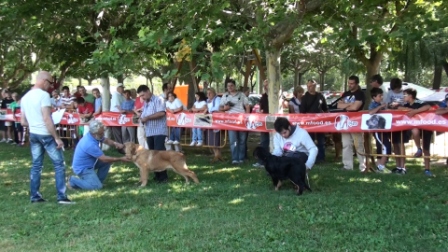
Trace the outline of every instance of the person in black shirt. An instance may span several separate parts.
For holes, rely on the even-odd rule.
[[[320,92],[316,92],[316,87],[317,83],[313,80],[308,80],[307,85],[307,91],[303,97],[301,102],[300,109],[300,113],[321,113],[328,112],[328,107],[324,96]],[[321,162],[325,161],[325,133],[310,133],[311,138],[315,141],[317,140],[318,153],[317,157],[316,162]]]
[[[420,157],[424,154],[425,175],[430,177],[434,176],[433,175],[430,170],[430,157],[429,159],[430,151],[430,147],[433,131],[425,130],[421,130],[415,127],[412,131],[412,135],[416,145],[418,149],[414,156],[416,157]],[[406,115],[411,118],[417,114],[430,110],[430,105],[420,101],[416,101],[417,91],[414,89],[410,88],[403,91],[405,105],[397,109],[409,111]],[[399,170],[398,168],[393,170],[391,172],[405,174],[407,169],[401,168],[403,170]],[[423,139],[423,150],[421,147],[420,137]]]
[[[269,114],[268,90],[268,82],[266,79],[263,83],[263,87],[264,91],[260,100],[259,101],[260,113],[267,114]],[[269,148],[270,142],[270,137],[269,133],[265,132],[261,132],[260,135],[260,146],[269,151],[271,149]],[[263,165],[258,162],[252,165],[255,167],[262,167]]]
[[[13,122],[9,121],[3,121],[1,126],[2,141],[1,139],[0,143],[6,142],[4,143],[13,143]],[[1,94],[3,98],[1,104],[1,109],[5,110],[9,108],[9,103],[10,105],[14,101],[11,96],[11,92],[7,89],[3,89]]]
[[[343,148],[342,153],[342,161],[344,166],[343,169],[349,170],[353,170],[353,143],[357,151],[357,155],[359,163],[359,168],[361,172],[364,172],[366,168],[366,157],[358,153],[365,153],[364,144],[364,138],[363,133],[341,133],[342,140],[342,144]],[[359,86],[359,78],[356,76],[350,76],[348,82],[349,91],[343,93],[341,101],[338,102],[337,107],[339,109],[343,109],[348,112],[354,112],[362,110],[365,102],[365,95]],[[344,128],[345,131],[349,128]]]

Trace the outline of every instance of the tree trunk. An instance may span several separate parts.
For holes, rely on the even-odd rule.
[[[267,76],[269,84],[268,92],[269,110],[270,114],[283,113],[282,105],[281,92],[282,91],[281,84],[281,70],[280,65],[281,53],[281,49],[277,48],[272,48],[271,51],[267,51],[266,54],[267,72]],[[273,142],[273,135],[271,133],[270,141],[270,145],[272,149],[274,145]]]
[[[437,61],[435,62],[434,71],[433,83],[432,88],[435,89],[439,89],[441,86],[442,78],[443,66]]]
[[[82,84],[82,78],[78,78],[78,86],[81,86]]]
[[[376,56],[378,57],[373,60],[371,60],[370,59],[369,64],[366,65],[367,73],[365,77],[366,90],[365,95],[366,99],[365,102],[364,109],[367,109],[369,106],[372,99],[371,98],[370,92],[371,88],[370,84],[370,80],[372,76],[378,74],[382,56]],[[378,52],[378,54],[381,54],[381,52]]]
[[[102,76],[101,81],[101,85],[103,89],[102,98],[102,110],[103,112],[107,112],[110,111],[110,100],[111,96],[110,91],[110,84],[109,77],[106,73],[106,75]],[[110,138],[111,136],[111,132],[109,127],[107,127],[105,132],[105,136],[106,138]],[[109,148],[109,146],[105,144],[103,144],[102,147],[103,150],[108,150]]]
[[[226,75],[224,82],[224,91],[222,92],[227,92],[227,82],[231,79],[230,76],[231,75]]]
[[[258,50],[257,49],[253,49],[252,51],[256,58],[255,63],[257,66],[259,70],[261,81],[261,83],[265,81],[263,80],[266,80],[266,74],[264,66],[263,66],[261,57]]]
[[[91,86],[93,81],[93,79],[88,79],[88,86]]]
[[[255,75],[256,71],[252,71],[250,75],[249,82],[250,80],[250,85],[251,87],[250,92],[254,92],[254,89],[257,83],[256,82],[255,83],[253,79]]]
[[[154,91],[154,85],[152,81],[152,80],[151,76],[150,78],[147,78],[147,83],[149,79],[151,91],[152,94]]]
[[[444,61],[443,59],[442,65],[445,72],[448,78],[448,63],[446,59]]]
[[[252,68],[252,64],[250,60],[246,60],[246,63],[244,75],[244,80],[243,87],[247,87],[248,85],[249,80]]]
[[[62,87],[63,84],[66,76],[67,70],[68,72],[69,67],[67,67],[63,69],[60,72],[59,79],[58,77],[56,81],[61,84]]]
[[[320,87],[319,92],[325,91],[324,90],[325,76],[326,72],[327,71],[321,71],[319,75],[319,76]]]
[[[346,92],[348,89],[348,74],[344,74],[343,77],[344,87],[343,92]]]
[[[124,79],[125,79],[123,75],[118,75],[116,78],[118,83],[120,83],[124,84]]]
[[[193,61],[189,61],[190,74],[192,83],[191,83],[194,87],[194,93],[198,92],[199,90],[199,82],[196,77],[196,66],[194,62]]]
[[[301,76],[300,72],[296,67],[294,70],[294,87],[296,86],[300,86],[301,84]]]
[[[164,82],[162,83],[169,82],[172,84],[173,91],[174,90],[178,80],[181,70],[183,66],[184,60],[180,61],[182,62],[176,62],[178,61],[174,60],[174,64],[176,67],[177,71],[173,79],[171,80],[161,80]]]
[[[299,72],[298,83],[298,85],[301,85],[303,82],[303,77],[306,72]]]

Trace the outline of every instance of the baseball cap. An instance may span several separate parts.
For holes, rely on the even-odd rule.
[[[124,84],[123,83],[119,83],[118,82],[117,87],[124,87]]]

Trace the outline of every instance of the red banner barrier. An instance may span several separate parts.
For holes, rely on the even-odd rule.
[[[361,132],[370,131],[374,132],[383,131],[387,132],[392,131],[399,131],[411,129],[417,127],[421,129],[444,132],[448,132],[448,120],[445,116],[435,115],[433,111],[422,113],[410,118],[406,115],[407,111],[384,111],[378,114],[369,115],[366,111],[362,112],[340,113],[304,114],[287,114],[281,115],[259,114],[239,114],[217,113],[209,114],[179,113],[175,114],[167,113],[167,126],[172,127],[200,128],[209,129],[237,130],[244,131],[267,132],[275,129],[273,127],[274,122],[277,117],[286,117],[294,124],[296,124],[310,132],[322,132],[326,133],[335,132]],[[138,126],[138,119],[131,114],[123,114],[111,112],[104,112],[95,118],[101,121],[107,126]],[[80,125],[85,124],[77,113],[71,113],[65,112],[60,124],[67,125]],[[10,110],[0,110],[0,120],[14,121],[12,114]],[[16,112],[17,121],[20,121],[20,111]]]

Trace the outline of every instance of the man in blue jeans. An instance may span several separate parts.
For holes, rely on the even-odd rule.
[[[56,132],[51,115],[51,101],[49,93],[47,91],[52,84],[53,77],[46,70],[38,73],[34,87],[21,99],[21,125],[29,127],[30,133],[30,146],[32,158],[32,164],[30,174],[30,197],[31,203],[41,203],[46,201],[39,191],[40,187],[40,182],[43,165],[45,150],[51,159],[54,166],[57,196],[57,202],[60,204],[73,204],[66,195],[65,174],[65,164],[62,149],[64,144]]]
[[[148,86],[144,85],[140,85],[137,90],[138,96],[142,98],[144,101],[142,112],[137,114],[140,118],[141,123],[145,125],[145,132],[147,140],[148,148],[151,150],[165,150],[165,139],[167,135],[166,110],[165,99],[161,96],[156,96],[150,91]],[[155,180],[159,183],[167,183],[168,179],[167,170],[160,172],[155,172],[154,180]]]
[[[127,162],[131,161],[126,156],[120,157],[112,157],[104,155],[104,154],[100,147],[100,142],[111,146],[115,146],[116,149],[123,149],[124,145],[113,141],[110,139],[104,137],[104,125],[100,121],[94,120],[89,121],[89,133],[82,137],[76,147],[73,158],[73,164],[72,162],[73,171],[78,177],[71,176],[68,182],[67,187],[71,189],[97,190],[103,188],[103,183],[107,176],[112,162],[116,162],[120,161]]]
[[[224,93],[221,99],[219,108],[221,112],[229,113],[231,114],[250,113],[250,106],[247,98],[244,93],[236,91],[236,84],[235,80],[229,79],[226,84],[228,92]],[[231,152],[232,160],[232,164],[239,164],[244,162],[246,146],[247,131],[238,131],[228,130],[229,139],[229,143]]]

